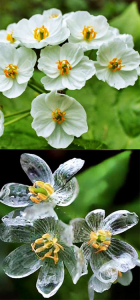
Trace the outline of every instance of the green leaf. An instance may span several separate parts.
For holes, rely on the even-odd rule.
[[[73,144],[81,147],[85,149],[107,149],[107,146],[106,145],[101,143],[101,142],[96,141],[92,141],[81,139],[83,138],[77,138],[79,139],[74,139],[74,140]]]

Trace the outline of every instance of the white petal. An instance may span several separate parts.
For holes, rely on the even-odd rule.
[[[0,109],[0,137],[3,135],[4,131],[4,116],[2,111]]]
[[[54,203],[59,206],[67,206],[71,204],[74,201],[78,194],[79,190],[78,182],[77,182],[76,178],[72,178],[65,186],[59,189],[55,192],[53,194],[51,198]]]
[[[51,135],[47,138],[48,143],[53,147],[58,149],[61,148],[67,148],[72,142],[74,138],[75,137],[71,135],[67,135],[61,126],[62,125],[57,124],[55,129]]]
[[[81,61],[80,61],[78,65],[77,64],[73,70],[76,71],[80,72],[79,73],[80,78],[83,75],[86,80],[91,78],[95,73],[95,70],[94,63],[91,59],[90,61],[89,58],[85,56],[86,57],[83,57]]]
[[[48,90],[52,91],[55,90],[60,90],[65,88],[65,87],[62,82],[62,77],[60,76],[56,78],[51,78],[47,76],[46,76],[42,78],[41,81],[44,86],[45,89]]]
[[[110,289],[111,285],[111,283],[106,283],[102,282],[94,275],[93,274],[88,283],[88,287],[89,297],[90,300],[93,299],[94,291],[99,292],[97,293],[102,293],[107,290]]]
[[[43,136],[41,137],[47,138],[52,134],[55,129],[56,125],[56,121],[55,123],[52,119],[52,114],[51,116],[49,112],[44,113],[46,112],[40,112],[35,115],[35,118],[32,123],[32,127],[36,132],[38,136]]]
[[[88,214],[85,219],[88,225],[92,230],[96,232],[97,231],[102,228],[103,222],[105,215],[105,211],[101,209],[98,209],[94,210],[89,213]]]
[[[3,95],[9,98],[15,98],[21,95],[25,90],[27,86],[27,83],[20,84],[19,85],[15,79],[13,82],[13,86],[8,90],[4,92],[3,91]]]
[[[0,202],[8,206],[13,207],[24,207],[30,205],[30,202],[29,187],[26,185],[15,183],[8,183],[10,184],[5,184],[2,188],[0,192]]]
[[[13,79],[12,78],[8,78],[4,75],[0,75],[0,91],[3,92],[12,88],[13,83]]]
[[[51,114],[52,112],[46,104],[46,100],[49,96],[51,94],[44,94],[46,93],[42,94],[36,97],[32,102],[31,113],[32,117],[35,117],[36,114],[40,112],[41,113],[43,113],[44,111],[45,116],[49,118],[49,117],[53,116]]]
[[[27,61],[25,60],[29,60],[33,68],[36,62],[37,57],[35,51],[34,51],[30,49],[28,49],[24,47],[21,47],[17,49],[18,57],[19,61],[18,62],[18,67],[21,67],[19,68],[24,69],[24,63]]]
[[[122,276],[118,276],[118,280],[117,280],[120,284],[124,286],[127,286],[132,282],[133,278],[132,273],[130,270],[125,273],[122,273]]]
[[[72,71],[68,74],[70,75],[64,76],[62,78],[62,82],[64,87],[71,90],[80,89],[84,86],[86,81],[85,76],[84,78],[79,76],[79,72],[74,71],[73,73]]]
[[[68,43],[64,44],[61,48],[60,53],[60,60],[66,60],[64,59],[68,60],[68,61],[71,65],[73,67],[75,66],[80,62],[84,55],[83,50],[79,47],[76,46],[76,45]]]

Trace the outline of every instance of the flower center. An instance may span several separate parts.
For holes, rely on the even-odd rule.
[[[13,37],[13,30],[9,35],[8,33],[6,39],[11,43],[13,43],[17,40],[14,38]]]
[[[56,108],[54,112],[52,112],[53,121],[55,121],[59,124],[61,124],[65,119],[64,115],[67,113],[65,111],[61,112],[60,109]]]
[[[42,201],[46,201],[48,197],[52,194],[53,194],[54,190],[52,186],[48,183],[45,183],[41,181],[37,181],[33,184],[34,185],[29,187],[29,192],[33,194],[35,196],[31,196],[30,199],[31,201],[37,203],[35,204],[39,204]]]
[[[96,33],[93,29],[93,26],[84,26],[84,28],[82,32],[83,36],[83,38],[89,41],[91,41],[91,40],[96,38],[97,32]]]
[[[109,62],[108,68],[111,69],[112,69],[113,73],[114,72],[121,70],[122,67],[125,67],[125,65],[122,65],[122,60],[117,58],[115,58],[110,61]]]
[[[68,75],[69,74],[69,70],[72,70],[72,68],[70,64],[67,60],[62,60],[61,62],[60,60],[55,64],[58,64],[58,66],[57,66],[60,71],[61,76],[62,75],[67,74]]]
[[[93,247],[94,248],[98,250],[95,253],[95,254],[99,252],[107,250],[107,249],[109,246],[111,242],[111,235],[112,235],[110,231],[101,230],[97,230],[99,231],[96,233],[92,231],[91,231],[90,235],[90,239],[87,244],[91,244]]]
[[[31,244],[32,251],[34,251],[37,256],[40,260],[44,260],[45,258],[49,258],[53,259],[55,264],[57,263],[59,259],[58,257],[58,253],[60,250],[64,250],[64,248],[59,244],[58,243],[58,239],[55,237],[52,238],[50,234],[49,233],[45,233],[47,234],[42,235],[42,237],[36,240],[35,241],[35,242]],[[42,256],[37,255],[40,254],[41,254],[42,252]]]
[[[49,32],[45,26],[44,25],[40,28],[36,28],[34,31],[34,38],[39,42],[44,39],[48,37],[49,36]]]
[[[49,16],[49,19],[56,18],[58,17],[58,14],[51,14],[53,15]]]
[[[16,65],[10,64],[6,67],[5,66],[4,73],[7,78],[9,78],[10,77],[14,79],[18,72],[17,71],[18,67]]]

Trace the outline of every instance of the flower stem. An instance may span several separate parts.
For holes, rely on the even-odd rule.
[[[27,113],[23,115],[8,122],[4,123],[4,126],[7,126],[20,120],[30,115],[29,111],[28,113]]]
[[[40,90],[40,89],[29,82],[28,81],[28,86],[35,91],[40,94],[44,92]]]
[[[20,114],[28,112],[30,112],[29,108],[28,110],[26,110],[15,112],[10,114],[4,115],[4,118],[10,117]]]

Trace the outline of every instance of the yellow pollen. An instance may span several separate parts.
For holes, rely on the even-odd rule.
[[[51,14],[53,15],[49,16],[49,19],[56,18],[58,17],[58,14]]]
[[[121,271],[118,271],[118,276],[121,277],[122,277],[122,275]]]
[[[49,233],[45,233],[47,234],[42,235],[42,237],[38,239],[36,239],[34,243],[31,244],[32,251],[34,251],[37,256],[40,260],[44,260],[45,258],[49,258],[53,259],[55,264],[57,263],[59,259],[58,257],[58,253],[61,249],[62,251],[64,250],[63,246],[62,246],[58,243],[58,239],[55,237],[51,238],[51,235]],[[43,251],[43,256],[39,256],[38,253],[42,253]]]
[[[56,67],[60,70],[60,74],[63,75],[68,75],[70,70],[72,70],[72,68],[70,64],[67,60],[64,60],[60,61],[60,60],[57,62],[55,63],[59,65]]]
[[[83,38],[89,41],[91,41],[91,40],[96,38],[97,32],[96,33],[93,29],[93,26],[84,26],[84,28],[82,32],[83,36]]]
[[[112,70],[114,72],[121,70],[122,67],[125,67],[125,65],[122,65],[122,60],[117,58],[112,59],[110,62],[109,60],[108,68]]]
[[[30,200],[35,203],[38,204],[43,201],[46,201],[48,197],[52,194],[53,194],[54,190],[52,186],[48,183],[45,183],[41,181],[36,181],[33,186],[30,186],[29,188],[29,192],[33,194],[35,196],[30,196]]]
[[[102,230],[98,230],[98,232],[94,233],[96,232],[91,231],[90,235],[90,239],[87,243],[88,245],[91,244],[93,248],[94,248],[98,250],[94,253],[96,254],[102,251],[106,251],[111,243],[111,235],[112,235],[110,231],[106,230],[108,231]]]
[[[49,32],[45,26],[44,25],[40,28],[36,28],[34,31],[34,38],[39,42],[44,39],[48,37],[49,36]]]
[[[14,79],[18,72],[17,71],[18,67],[16,65],[10,64],[6,67],[5,66],[4,73],[7,78],[9,78],[10,77]]]
[[[7,41],[11,42],[9,43],[13,43],[17,40],[14,38],[13,37],[13,30],[11,33],[7,34],[7,38],[6,36]]]
[[[65,121],[65,117],[63,116],[67,113],[65,111],[61,112],[60,109],[56,108],[54,112],[52,112],[52,117],[53,121],[55,121],[59,124],[60,124]]]

